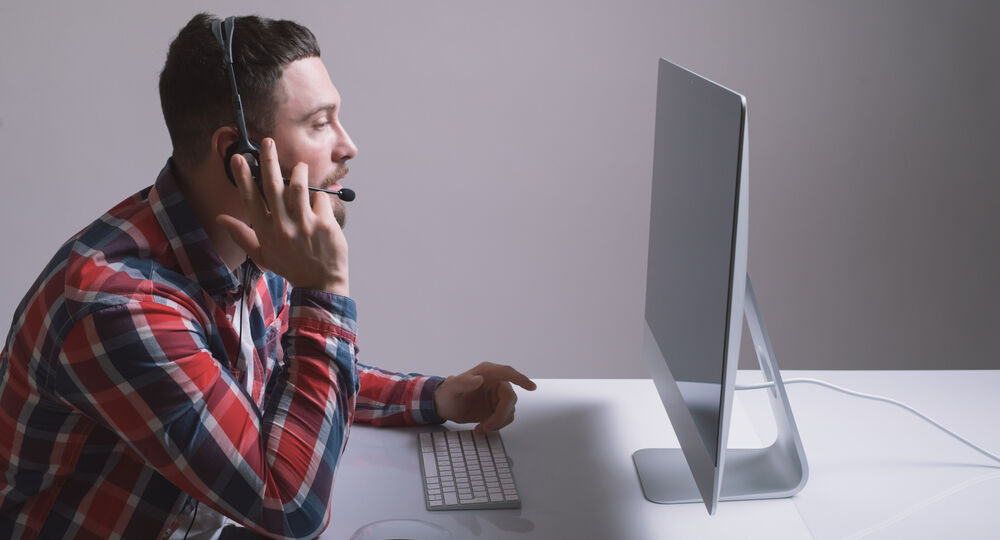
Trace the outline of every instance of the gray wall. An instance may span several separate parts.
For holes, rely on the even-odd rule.
[[[393,369],[448,374],[483,360],[513,364],[536,377],[641,377],[647,375],[640,354],[657,57],[665,56],[747,95],[750,109],[750,269],[780,364],[786,368],[999,368],[1000,240],[998,165],[1000,76],[997,3],[945,1],[703,2],[517,2],[315,2],[305,6],[268,2],[214,2],[214,13],[249,12],[296,19],[314,29],[344,103],[342,119],[361,149],[346,183],[359,191],[349,216],[353,292],[359,302],[362,361]],[[6,2],[0,5],[0,231],[0,324],[5,329],[21,296],[59,243],[110,206],[151,182],[170,151],[159,110],[156,82],[169,41],[203,2],[159,2],[144,8],[117,2]]]

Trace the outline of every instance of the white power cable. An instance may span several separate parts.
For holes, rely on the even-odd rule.
[[[843,393],[862,398],[885,402],[898,406],[918,416],[963,443],[991,459],[1000,463],[1000,457],[980,447],[946,428],[939,423],[913,408],[898,401],[886,397],[863,393],[844,388],[821,380],[809,378],[784,379],[783,384],[807,383],[814,384],[832,389]],[[735,390],[748,390],[770,388],[774,386],[774,382],[749,385],[736,385]]]
[[[880,522],[845,537],[844,540],[857,540],[886,529],[933,505],[938,502],[964,490],[990,480],[1000,478],[1000,472],[995,471],[978,477],[974,477],[942,491],[924,500],[920,501]]]

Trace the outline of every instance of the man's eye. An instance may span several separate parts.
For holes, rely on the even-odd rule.
[[[323,123],[318,123],[313,125],[314,129],[320,130],[325,128],[329,126],[331,124],[328,122],[321,122]]]

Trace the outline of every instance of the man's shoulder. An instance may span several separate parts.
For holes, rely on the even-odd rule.
[[[148,198],[150,188],[146,188],[114,206],[70,239],[56,257],[64,259],[63,283],[67,302],[71,309],[91,311],[112,305],[135,301],[137,297],[150,294],[157,282],[172,288],[185,288],[187,279],[173,269],[176,265],[167,237],[160,226]]]
[[[152,247],[166,242],[165,235],[159,226],[148,197],[152,188],[148,187],[122,201],[93,221],[70,239],[73,254],[84,258],[98,256],[108,260],[112,260],[137,254],[141,255],[153,252]]]
[[[143,298],[181,296],[191,288],[184,276],[173,270],[172,254],[163,231],[157,224],[148,199],[150,188],[146,188],[119,203],[64,242],[42,270],[16,310],[11,332],[19,335],[26,331],[25,336],[37,336],[41,331],[52,337],[61,336],[79,320],[101,309],[137,301]]]

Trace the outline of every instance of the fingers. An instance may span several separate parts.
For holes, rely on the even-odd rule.
[[[333,208],[333,204],[330,200],[331,196],[321,194],[317,194],[317,196],[313,198],[313,203],[312,208],[316,215],[320,218],[328,221],[334,219]]]
[[[266,222],[269,216],[268,211],[264,202],[261,198],[252,178],[249,167],[244,157],[240,155],[233,155],[231,162],[231,167],[236,178],[238,189],[244,204],[248,211],[251,223],[257,223],[261,224]]]
[[[526,376],[510,366],[506,365],[493,364],[488,362],[483,362],[477,369],[488,371],[494,377],[511,382],[527,390],[532,391],[536,389],[537,385]]]
[[[498,430],[513,422],[517,395],[511,383],[517,384],[529,391],[537,389],[537,385],[524,375],[509,366],[485,362],[459,375],[448,377],[441,386],[435,398],[435,404],[438,408],[439,414],[444,418],[461,423],[479,421],[475,429],[479,433]]]
[[[287,208],[287,212],[290,217],[300,223],[306,224],[308,213],[311,213],[311,207],[309,199],[308,184],[308,169],[306,165],[302,164],[298,164],[293,169],[288,185],[284,190],[284,201]]]
[[[284,184],[277,157],[277,153],[273,139],[265,138],[262,142],[262,148],[260,155],[261,185],[266,198],[270,202],[269,207],[272,213],[283,221],[289,215],[283,203]]]
[[[509,383],[505,382],[499,385],[496,391],[496,395],[493,413],[476,427],[478,432],[496,431],[509,424],[513,421],[517,397],[512,387]]]

